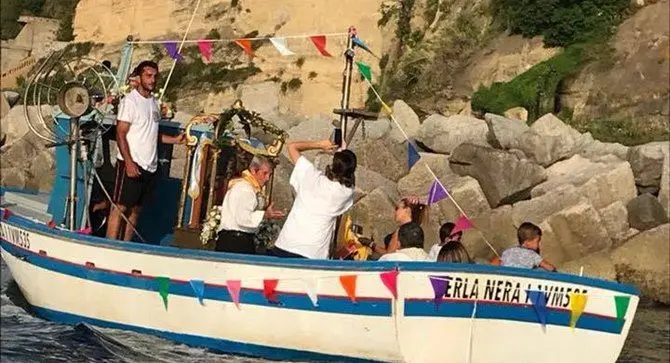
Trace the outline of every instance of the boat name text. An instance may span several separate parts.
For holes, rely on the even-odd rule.
[[[0,230],[0,238],[26,249],[30,249],[30,237],[29,232],[10,226],[6,224],[2,224]]]

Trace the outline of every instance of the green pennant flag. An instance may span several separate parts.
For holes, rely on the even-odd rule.
[[[167,277],[158,277],[156,278],[158,285],[158,290],[160,295],[162,299],[166,310],[167,310],[168,306],[168,301],[169,287],[170,279]]]
[[[360,62],[356,62],[359,71],[364,78],[370,82],[372,82],[371,74],[371,70],[370,66],[369,66],[364,63],[359,61]]]
[[[614,296],[616,308],[617,318],[617,320],[623,320],[626,314],[630,301],[630,297],[628,296]]]

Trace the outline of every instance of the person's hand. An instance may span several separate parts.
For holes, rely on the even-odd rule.
[[[186,142],[186,134],[183,132],[175,136],[174,137],[174,143],[177,144],[185,144]]]
[[[329,152],[336,150],[338,147],[338,145],[334,144],[330,139],[326,139],[318,142],[318,146],[324,151]]]
[[[137,164],[133,161],[124,161],[125,164],[126,174],[129,178],[136,178],[140,176],[141,174],[140,170]]]
[[[405,198],[409,203],[410,204],[414,205],[415,204],[419,204],[420,202],[419,197],[417,196],[408,196]]]
[[[273,203],[270,203],[270,204],[267,208],[264,215],[265,219],[281,219],[285,217],[285,212],[273,209]]]

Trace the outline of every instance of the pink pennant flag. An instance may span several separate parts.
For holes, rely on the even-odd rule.
[[[433,204],[438,202],[444,199],[448,196],[448,193],[439,182],[438,180],[435,180],[431,186],[429,192],[428,197],[427,204]]]
[[[198,47],[200,52],[202,56],[206,61],[208,63],[210,63],[212,59],[212,41],[208,40],[199,40],[198,43]]]
[[[380,277],[383,283],[389,290],[392,293],[393,297],[397,299],[397,276],[399,275],[399,271],[398,270],[394,270],[392,271],[391,271],[380,273]]]
[[[239,280],[227,280],[226,283],[227,288],[236,307],[239,309],[239,298],[241,287],[241,281]]]
[[[451,234],[452,236],[459,232],[464,231],[470,229],[474,227],[471,221],[466,217],[462,215],[461,215],[457,221],[456,222]]]
[[[326,37],[323,35],[318,35],[316,36],[310,36],[310,39],[321,54],[324,56],[330,57],[332,55],[325,49],[326,47]]]
[[[89,225],[88,227],[79,229],[77,232],[77,234],[90,235],[92,233],[92,229]]]

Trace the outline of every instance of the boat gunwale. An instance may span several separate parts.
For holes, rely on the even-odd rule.
[[[67,230],[50,228],[46,225],[16,214],[11,214],[8,218],[4,218],[4,211],[8,208],[0,208],[3,213],[3,222],[28,231],[74,243],[129,252],[159,255],[158,256],[185,259],[193,259],[214,262],[233,263],[269,267],[347,271],[386,271],[396,269],[407,272],[430,272],[434,274],[449,272],[488,274],[539,279],[578,284],[639,296],[639,290],[633,285],[593,277],[581,276],[558,272],[552,272],[535,269],[527,269],[477,264],[435,263],[415,261],[352,261],[321,259],[279,258],[271,256],[236,254],[222,252],[186,249],[170,246],[155,245],[135,242],[122,242],[99,237],[81,234]]]

